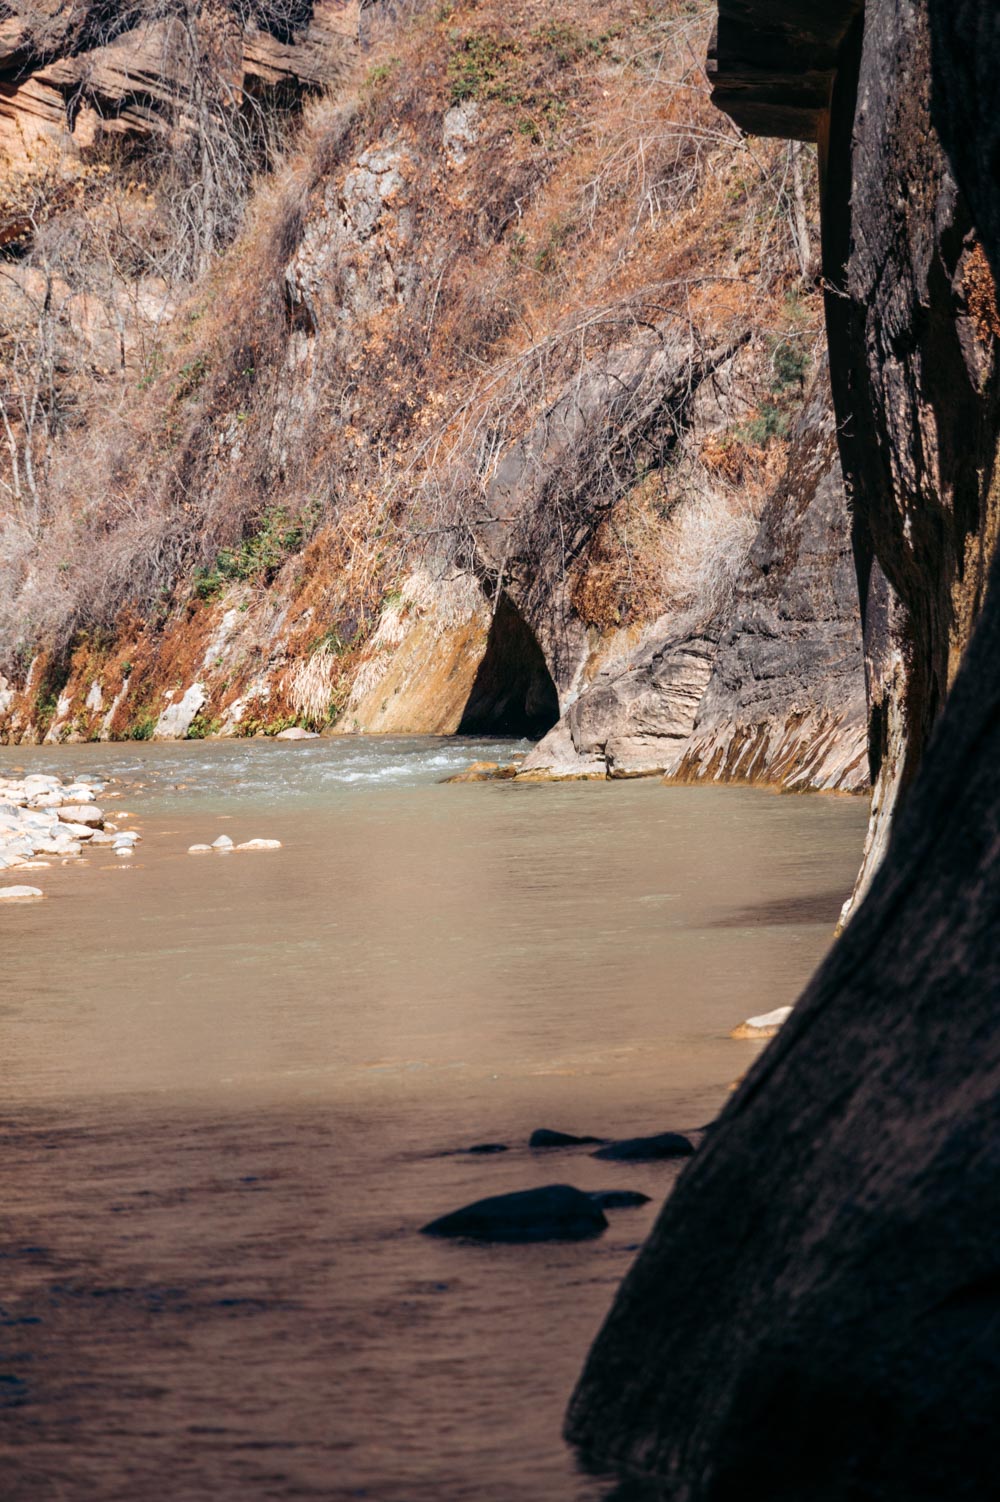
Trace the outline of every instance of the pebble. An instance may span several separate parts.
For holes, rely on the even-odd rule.
[[[207,844],[195,844],[187,848],[189,854],[211,853],[212,849],[212,846]]]
[[[240,851],[268,850],[281,848],[281,841],[270,839],[253,839],[249,841],[238,845],[236,849]]]
[[[232,850],[234,847],[234,841],[227,835],[220,835],[217,839],[212,842],[212,848],[216,850]]]

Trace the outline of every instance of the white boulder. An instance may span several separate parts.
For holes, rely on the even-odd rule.
[[[741,1039],[767,1038],[776,1035],[793,1010],[791,1006],[784,1006],[767,1013],[747,1019],[731,1032],[730,1037]]]
[[[60,821],[67,824],[79,824],[94,828],[100,828],[105,820],[102,810],[95,805],[69,804],[58,807],[57,816]]]

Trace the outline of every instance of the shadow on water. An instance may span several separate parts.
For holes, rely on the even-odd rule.
[[[707,921],[702,926],[709,929],[736,929],[757,926],[835,924],[844,901],[842,890],[837,890],[799,896],[782,897],[748,905]]]

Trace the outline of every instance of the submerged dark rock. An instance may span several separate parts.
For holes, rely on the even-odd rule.
[[[610,1144],[593,1153],[592,1157],[606,1161],[640,1162],[682,1158],[692,1155],[695,1149],[690,1139],[680,1133],[667,1132],[652,1136],[621,1140]]]
[[[650,1196],[638,1191],[619,1189],[590,1191],[589,1198],[603,1210],[630,1208],[637,1207],[650,1202]]]
[[[547,1128],[541,1128],[533,1131],[529,1140],[529,1149],[544,1149],[601,1144],[608,1139],[588,1135],[578,1136]]]
[[[490,1155],[502,1153],[509,1150],[507,1144],[497,1143],[479,1143],[462,1150],[466,1153],[474,1155]]]
[[[585,1239],[600,1234],[609,1224],[601,1209],[589,1195],[571,1186],[558,1184],[485,1198],[435,1220],[422,1228],[424,1234],[443,1237],[514,1243]]]

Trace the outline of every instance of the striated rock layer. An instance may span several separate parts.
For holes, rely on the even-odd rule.
[[[860,791],[868,786],[864,685],[853,554],[828,382],[824,374],[798,424],[785,477],[768,501],[756,539],[720,639],[712,671],[674,778],[681,780],[741,781],[778,784],[790,790]]]
[[[233,99],[282,89],[290,96],[325,88],[340,65],[345,42],[357,33],[358,5],[350,0],[307,0],[289,5],[272,2],[243,8],[227,0],[215,6],[170,9],[141,1],[118,8],[87,0],[68,5],[55,0],[13,0],[0,17],[0,160],[20,166],[36,157],[40,148],[90,149],[103,137],[140,141],[169,129],[172,114],[193,95],[192,33],[211,33],[212,66],[231,79]]]
[[[995,1494],[994,1420],[1000,1404],[1000,1308],[994,1227],[1000,1214],[1000,972],[996,936],[1000,913],[1000,601],[995,566],[978,625],[867,898],[790,1018],[727,1108],[662,1214],[595,1344],[571,1408],[568,1432],[592,1457],[656,1479],[672,1502],[726,1502],[730,1499],[979,1499]],[[922,623],[934,621],[953,564],[954,514],[908,488],[938,434],[954,433],[932,453],[947,495],[958,495],[970,452],[986,453],[996,436],[985,421],[959,440],[953,422],[966,397],[959,384],[950,407],[922,341],[931,329],[947,350],[960,315],[935,251],[942,215],[942,175],[923,178],[933,118],[995,274],[1000,264],[1000,208],[994,166],[1000,143],[1000,22],[985,6],[869,0],[855,106],[833,137],[854,154],[833,164],[843,183],[855,172],[854,245],[865,266],[870,243],[882,244],[880,288],[900,290],[891,309],[878,291],[866,341],[850,321],[831,349],[835,388],[863,366],[873,407],[841,435],[855,474],[888,463],[893,482],[872,535]],[[924,303],[903,297],[914,238],[882,234],[899,216],[925,236]],[[904,668],[933,684],[935,660],[917,655],[928,638],[914,627]],[[907,572],[890,544],[912,543]],[[974,534],[972,578],[978,577],[982,532]],[[921,451],[898,449],[901,430]],[[892,513],[912,519],[894,535]],[[899,360],[886,360],[891,337]]]

